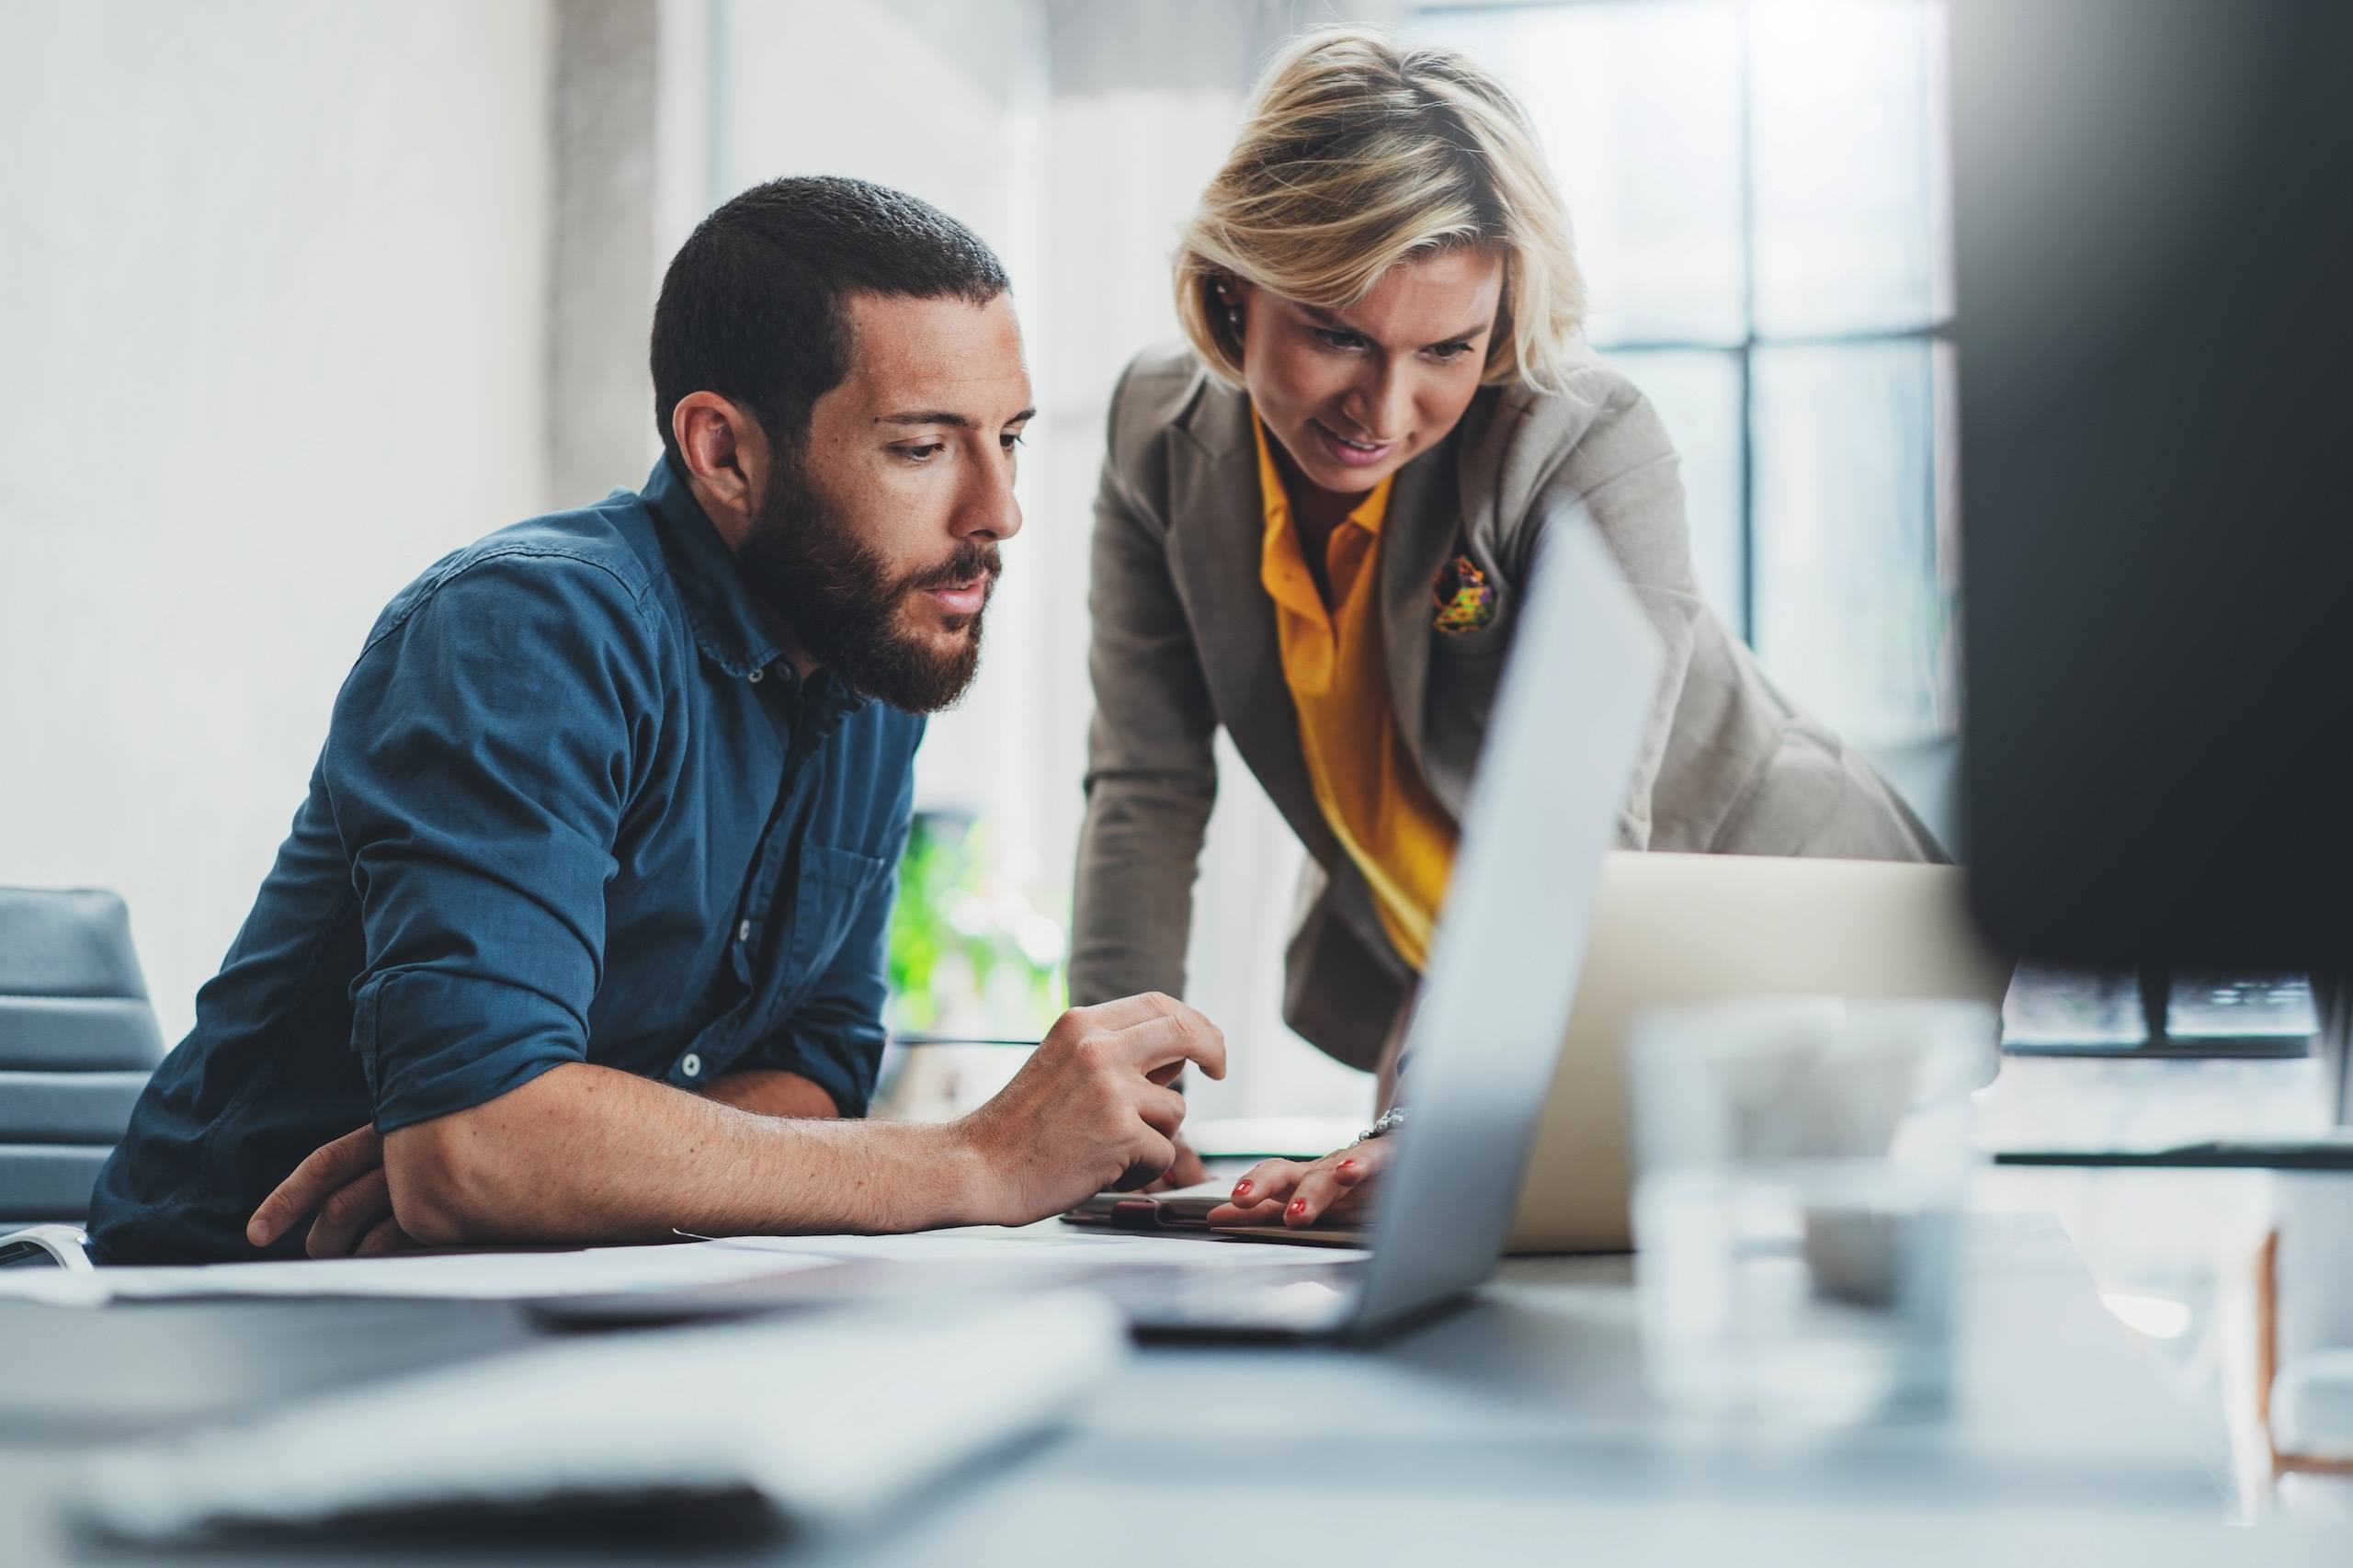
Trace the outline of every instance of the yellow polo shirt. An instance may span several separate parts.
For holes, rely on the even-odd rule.
[[[1331,533],[1324,554],[1332,602],[1327,606],[1306,562],[1286,491],[1264,430],[1254,414],[1265,525],[1261,577],[1277,608],[1282,670],[1299,714],[1302,750],[1316,801],[1336,838],[1368,881],[1384,931],[1401,957],[1416,971],[1423,969],[1457,845],[1458,826],[1430,791],[1399,733],[1389,698],[1379,590],[1380,534],[1392,485],[1386,479]]]

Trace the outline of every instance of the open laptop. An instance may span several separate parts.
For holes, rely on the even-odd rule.
[[[1576,996],[1530,1151],[1505,1248],[1511,1253],[1617,1251],[1631,1248],[1629,1128],[1623,1041],[1633,1017],[1645,1007],[1746,996],[1801,995],[1979,1001],[1998,1011],[2009,982],[2012,965],[1984,944],[1970,913],[1965,875],[1955,866],[1619,851],[1604,857]],[[1231,1233],[1270,1242],[1362,1246],[1372,1233],[1364,1228],[1233,1227]],[[1987,1039],[1984,1079],[1990,1082],[1997,1063],[1995,1040]],[[1206,1211],[1206,1198],[1172,1217]]]

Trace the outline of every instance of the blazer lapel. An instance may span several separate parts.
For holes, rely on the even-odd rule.
[[[1462,521],[1455,475],[1455,441],[1450,438],[1398,471],[1381,526],[1381,581],[1383,644],[1395,723],[1416,764],[1428,775],[1423,756],[1424,723],[1433,619],[1432,583],[1456,547]]]
[[[1298,715],[1284,677],[1274,604],[1260,584],[1265,519],[1247,400],[1203,377],[1204,383],[1171,432],[1168,551],[1172,574],[1194,630],[1196,645],[1216,710],[1244,759],[1311,853],[1326,867],[1335,864],[1339,849],[1315,801],[1300,743]]]

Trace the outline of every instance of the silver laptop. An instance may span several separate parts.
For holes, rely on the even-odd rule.
[[[1368,1336],[1453,1302],[1489,1275],[1509,1231],[1524,1169],[1574,1002],[1604,855],[1612,846],[1663,667],[1659,641],[1597,532],[1581,518],[1555,521],[1533,573],[1465,814],[1460,848],[1407,1045],[1413,1062],[1411,1121],[1377,1204],[1369,1260],[1266,1273],[1161,1265],[1106,1269],[1086,1282],[1117,1300],[1140,1331]]]

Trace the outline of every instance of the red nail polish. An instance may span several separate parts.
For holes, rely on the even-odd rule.
[[[1306,1208],[1303,1199],[1295,1199],[1290,1206],[1290,1212],[1296,1214],[1304,1214]]]
[[[1357,1163],[1352,1159],[1347,1159],[1340,1163],[1339,1169],[1345,1170],[1353,1169]]]
[[[1233,1195],[1237,1199],[1246,1194],[1253,1185],[1251,1181],[1246,1178],[1237,1183],[1233,1190]]]

